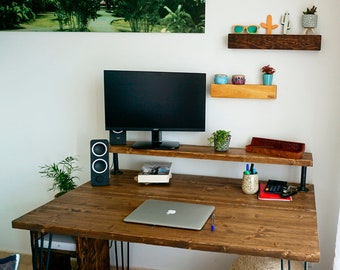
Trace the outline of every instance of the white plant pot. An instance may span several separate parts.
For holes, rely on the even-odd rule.
[[[318,15],[314,14],[303,14],[302,17],[302,26],[305,28],[316,28],[317,26]]]

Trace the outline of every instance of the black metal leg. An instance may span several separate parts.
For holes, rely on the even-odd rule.
[[[129,252],[130,254],[129,247],[129,242],[126,242],[126,246],[127,252],[126,258],[125,259],[124,253],[124,242],[121,241],[120,243],[121,261],[121,269],[124,270],[125,268],[125,261],[126,259],[126,269],[129,270]],[[114,250],[115,256],[115,258],[116,270],[120,269],[119,268],[118,251],[117,241],[115,239],[114,243],[114,247],[115,251]]]
[[[299,191],[308,192],[309,190],[310,189],[306,188],[306,181],[307,167],[305,166],[301,166],[301,178]]]
[[[115,258],[116,266],[116,270],[118,270],[118,257],[117,246],[117,242],[115,239],[114,243],[115,249]]]
[[[131,269],[129,267],[129,252],[130,254],[129,249],[129,242],[127,242],[127,270]]]
[[[32,262],[33,270],[36,270],[37,268],[36,261],[36,257],[37,253],[36,255],[37,250],[36,248],[38,244],[37,240],[38,236],[38,234],[39,233],[35,232],[30,231],[30,240],[32,256]]]
[[[31,242],[32,260],[32,264],[33,270],[40,270],[44,269],[43,265],[44,263],[44,235],[42,232],[40,235],[40,240],[39,238],[39,234],[38,232],[34,232],[30,231]],[[49,240],[47,252],[47,260],[45,265],[45,270],[48,270],[49,268],[50,256],[52,240],[52,234],[49,234]],[[40,248],[39,245],[39,239],[40,241]]]
[[[46,268],[44,269],[48,270],[49,268],[50,259],[51,249],[52,239],[53,235],[51,232],[49,235],[49,241],[47,255],[47,257]],[[42,248],[43,250],[43,245],[41,246]]]
[[[118,157],[118,153],[113,153],[113,170],[111,170],[111,174],[116,175],[122,174],[122,173],[119,169]]]
[[[304,270],[308,270],[308,262],[305,262],[304,265]]]
[[[121,242],[121,259],[122,269],[124,270],[124,248],[122,240]]]
[[[39,269],[44,269],[42,268],[44,255],[43,253],[44,239],[44,234],[41,234],[40,242],[39,259]]]

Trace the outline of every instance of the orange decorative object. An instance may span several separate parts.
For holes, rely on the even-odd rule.
[[[273,25],[272,22],[272,15],[267,15],[267,19],[266,23],[263,23],[263,22],[259,25],[262,25],[260,26],[266,29],[266,34],[272,34],[272,29],[274,29],[278,27],[278,25],[276,24]]]

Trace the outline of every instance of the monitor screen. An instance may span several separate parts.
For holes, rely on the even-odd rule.
[[[104,77],[105,119],[105,126],[107,130],[136,130],[152,131],[152,143],[161,143],[161,131],[205,131],[206,85],[206,74],[202,73],[167,72],[145,71],[136,71],[104,70]]]

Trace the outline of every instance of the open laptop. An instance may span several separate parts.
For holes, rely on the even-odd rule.
[[[191,203],[187,203],[171,201],[148,199],[143,202],[143,203],[127,216],[124,220],[126,222],[154,225],[187,229],[197,230],[201,230],[204,225],[207,221],[210,216],[213,212],[215,208],[214,206],[201,204]]]

